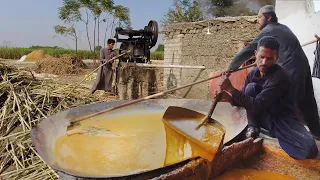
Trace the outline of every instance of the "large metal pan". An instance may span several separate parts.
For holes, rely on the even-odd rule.
[[[65,135],[67,126],[69,125],[69,120],[90,114],[98,112],[104,109],[119,105],[129,101],[115,101],[111,102],[106,102],[87,105],[70,109],[56,114],[44,120],[32,129],[32,141],[37,151],[43,160],[51,167],[60,173],[71,178],[84,178],[88,179],[111,178],[132,179],[139,178],[150,178],[169,171],[189,162],[189,160],[177,164],[146,172],[139,172],[123,177],[90,177],[74,173],[60,167],[54,166],[53,161],[54,155],[53,151],[56,139],[61,136]],[[161,111],[164,113],[168,106],[177,106],[186,108],[206,114],[211,106],[213,102],[205,100],[170,99],[153,99],[155,100],[150,100],[114,111],[108,114],[107,116],[113,116],[121,113],[133,111],[157,111]],[[217,104],[216,109],[212,117],[226,127],[226,132],[224,140],[224,144],[235,138],[239,133],[243,131],[247,124],[245,109],[233,107],[228,103],[221,102]]]

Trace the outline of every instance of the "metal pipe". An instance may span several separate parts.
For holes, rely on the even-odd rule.
[[[176,65],[163,65],[147,64],[136,64],[132,66],[129,67],[136,67],[134,66],[140,67],[144,67],[149,68],[147,67],[160,68],[175,68],[190,69],[206,69],[206,67],[204,66],[192,66]]]

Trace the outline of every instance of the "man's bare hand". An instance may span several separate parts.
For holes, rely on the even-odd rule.
[[[221,76],[225,76],[229,77],[231,74],[231,69],[228,68],[224,70],[221,74]]]
[[[229,93],[228,93],[225,91],[220,92],[222,93],[221,96],[221,98],[219,102],[230,102],[228,103],[232,102],[232,98]]]
[[[220,86],[221,90],[224,90],[229,92],[230,94],[231,92],[234,88],[231,83],[228,77],[227,76],[223,76],[221,77]]]

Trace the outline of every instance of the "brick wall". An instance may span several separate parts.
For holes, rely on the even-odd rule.
[[[217,18],[213,20],[189,23],[178,23],[167,26],[164,30],[165,36],[164,47],[165,45],[164,64],[177,64],[182,65],[205,66],[206,70],[194,69],[164,69],[164,88],[171,82],[167,79],[170,75],[175,77],[177,81],[177,85],[183,85],[203,79],[208,78],[210,72],[221,71],[226,68],[233,58],[242,48],[245,41],[250,41],[258,34],[258,30],[256,22],[256,17],[252,16],[245,17],[239,17]],[[176,94],[182,97],[192,99],[209,99],[209,82],[204,82],[204,83],[196,85],[191,88],[187,88],[177,92]],[[210,29],[211,34],[207,35],[208,25]]]

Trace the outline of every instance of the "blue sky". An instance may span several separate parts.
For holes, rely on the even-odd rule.
[[[0,45],[2,45],[4,41],[10,41],[11,46],[18,47],[28,47],[33,45],[56,46],[66,47],[66,42],[70,47],[74,47],[73,41],[68,41],[65,37],[56,38],[52,37],[55,35],[53,28],[54,25],[63,24],[58,18],[58,9],[62,4],[62,0],[1,0],[0,15],[1,22],[0,35]],[[130,8],[130,15],[133,29],[142,29],[147,25],[150,20],[154,20],[158,21],[159,25],[162,18],[172,4],[172,0],[118,0],[114,0],[115,4],[120,4]],[[79,49],[89,49],[88,42],[85,36],[85,29],[82,25],[78,27],[82,32],[81,42],[79,44]],[[159,37],[158,44],[162,42],[163,35]],[[101,45],[103,40],[103,36],[100,39]]]

